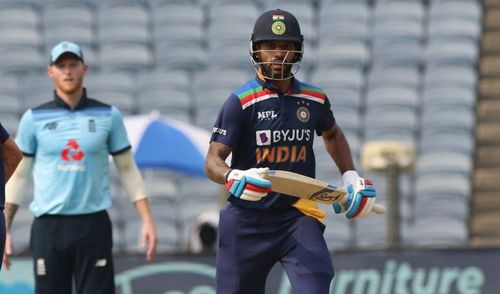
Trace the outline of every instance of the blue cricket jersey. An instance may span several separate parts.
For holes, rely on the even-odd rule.
[[[5,198],[5,184],[4,186],[5,180],[5,176],[3,166],[3,157],[0,156],[0,210],[4,210]],[[2,125],[0,122],[0,143],[2,144],[9,138],[9,134],[8,133]]]
[[[67,215],[86,214],[104,210],[111,206],[108,171],[109,164],[108,159],[109,154],[115,155],[130,149],[129,143],[121,114],[117,108],[87,97],[84,89],[84,94],[76,108],[70,109],[61,98],[55,95],[54,100],[27,111],[22,116],[16,141],[24,155],[34,157],[33,175],[34,181],[34,198],[29,208],[36,217],[45,214],[60,214]]]
[[[255,167],[268,167],[272,169],[288,170],[312,177],[315,177],[315,158],[313,150],[314,132],[320,135],[324,131],[331,129],[335,122],[328,98],[321,89],[293,78],[290,90],[286,93],[282,93],[271,83],[262,81],[257,76],[232,93],[225,102],[216,121],[211,139],[232,147],[232,157],[231,168],[244,170]],[[255,202],[242,200],[234,197],[227,198],[235,205],[259,209],[288,209],[298,198],[273,192],[259,201]]]

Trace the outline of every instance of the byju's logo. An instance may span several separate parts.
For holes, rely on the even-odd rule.
[[[260,131],[256,131],[256,142],[257,146],[263,146],[270,145],[271,143],[271,131],[269,130],[262,130]]]
[[[66,145],[67,147],[61,152],[61,156],[64,161],[80,161],[84,158],[84,154],[82,150],[80,150],[78,142],[75,140],[69,140]]]

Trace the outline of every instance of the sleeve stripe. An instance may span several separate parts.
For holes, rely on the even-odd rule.
[[[126,151],[127,151],[131,149],[131,146],[129,145],[127,146],[126,147],[119,150],[118,151],[110,152],[111,155],[117,155]]]

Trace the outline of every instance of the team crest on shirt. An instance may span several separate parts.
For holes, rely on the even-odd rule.
[[[96,123],[94,119],[89,119],[88,124],[88,126],[89,132],[96,132]]]
[[[300,121],[304,123],[308,122],[310,118],[310,114],[309,110],[305,107],[304,106],[300,106],[296,111],[297,117]]]
[[[310,112],[308,108],[309,104],[308,102],[304,101],[298,101],[297,104],[298,109],[297,107],[296,113],[298,120],[304,123],[308,122],[310,118]]]

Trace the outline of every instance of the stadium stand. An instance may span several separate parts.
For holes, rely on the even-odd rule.
[[[500,232],[498,212],[500,208],[498,183],[500,179],[500,157],[498,152],[500,145],[498,134],[500,133],[500,105],[499,101],[500,93],[500,65],[498,61],[500,57],[500,2],[496,0],[485,0],[484,9],[483,33],[481,41],[481,51],[479,86],[479,92],[476,110],[476,133],[475,166],[473,176],[473,198],[471,205],[470,239],[472,244],[478,246],[500,246]]]
[[[25,109],[26,109],[35,107],[53,98],[54,89],[51,81],[49,77],[43,74],[37,73],[39,72],[35,72],[24,76],[20,81],[20,91],[22,99],[23,107],[23,113]]]
[[[155,54],[156,66],[162,67],[169,70],[181,69],[192,71],[198,70],[206,66],[207,60],[205,34],[205,25],[204,11],[201,6],[183,2],[170,4],[172,3],[155,4],[152,8],[153,30],[153,46],[155,49]]]
[[[367,1],[323,1],[320,5],[319,13],[318,36],[321,36],[321,39],[332,40],[341,42],[346,41],[360,41],[368,43],[371,38],[371,34],[370,27],[372,11]]]
[[[63,5],[59,4],[51,4],[44,7],[42,11],[42,23],[44,38],[45,51],[48,56],[48,51],[59,42],[62,40],[71,40],[81,45],[85,53],[85,58],[86,62],[90,61],[88,57],[90,53],[95,48],[97,43],[95,30],[96,28],[96,18],[94,12],[90,6],[84,3],[70,2]],[[93,62],[88,64],[94,66]]]
[[[0,97],[2,121],[14,134],[19,113],[51,97],[52,87],[43,70],[48,62],[48,52],[55,42],[67,39],[81,44],[90,70],[86,80],[91,95],[116,105],[126,114],[147,113],[158,109],[162,115],[193,123],[210,130],[220,105],[231,91],[254,75],[248,56],[248,40],[255,19],[264,9],[278,7],[290,10],[300,21],[305,37],[305,56],[298,78],[321,86],[331,99],[335,116],[348,137],[356,163],[360,169],[360,150],[366,141],[388,138],[413,142],[418,150],[417,170],[401,180],[400,200],[402,241],[405,246],[438,246],[467,245],[470,232],[472,244],[500,244],[500,233],[495,215],[500,206],[497,200],[500,157],[498,153],[500,74],[500,9],[498,3],[483,7],[478,0],[419,0],[407,1],[343,0],[245,1],[223,0],[62,1],[4,0],[0,2]],[[173,175],[145,171],[147,184],[153,188],[155,211],[161,223],[160,250],[166,252],[184,249],[188,231],[195,214],[205,209],[217,209],[220,190],[204,190],[200,184],[187,187],[179,180],[179,193],[171,195],[161,183]],[[355,222],[348,222],[328,212],[325,235],[331,249],[358,247],[381,247],[385,246],[386,218],[374,216]],[[124,195],[113,195],[115,206],[111,214],[114,220],[116,251],[137,251],[134,223],[126,221],[125,216],[135,213]],[[319,137],[315,141],[318,178],[339,184],[340,175],[325,152]],[[375,179],[381,202],[385,202],[387,186],[384,175],[365,173]],[[204,203],[191,210],[175,201],[177,197]],[[177,207],[175,219],[160,219],[171,206]],[[446,191],[436,183],[436,178],[449,180]],[[428,206],[429,197],[440,196],[436,205]],[[27,231],[20,228],[13,238],[18,238]],[[493,203],[497,210],[488,207]]]
[[[28,29],[35,30],[39,27],[40,21],[40,16],[37,11],[33,6],[27,5],[20,3],[13,3],[0,3],[1,7],[0,12],[0,27],[3,28],[9,27],[20,28],[24,28]]]
[[[101,72],[91,75],[86,78],[87,94],[91,97],[101,97],[102,101],[116,106],[125,114],[132,114],[136,112],[136,102],[134,77],[128,72],[124,71],[118,72],[119,71],[110,73],[106,72]]]

